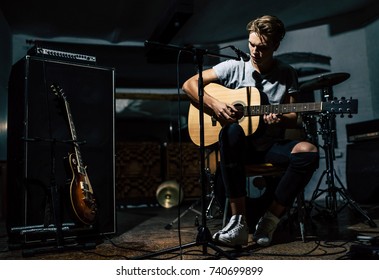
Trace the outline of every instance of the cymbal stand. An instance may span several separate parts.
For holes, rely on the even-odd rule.
[[[321,128],[319,132],[322,136],[324,143],[321,147],[324,151],[325,155],[326,168],[323,172],[313,193],[310,203],[314,205],[317,198],[326,193],[325,200],[325,205],[324,212],[334,219],[340,211],[346,206],[349,205],[366,219],[371,227],[376,227],[375,223],[363,209],[352,199],[350,197],[345,187],[340,179],[337,175],[334,168],[335,154],[335,136],[336,130],[333,125],[335,121],[336,114],[327,112],[320,115],[319,121]],[[321,182],[326,175],[326,180],[327,188],[320,190]],[[343,204],[339,206],[338,196],[343,199]],[[339,183],[340,187],[336,187],[335,180]]]
[[[206,212],[206,217],[207,219],[211,219],[215,218],[214,212],[212,211],[214,206],[216,209],[216,213],[221,214],[222,214],[221,206],[217,199],[216,198],[214,187],[215,187],[215,174],[212,174],[209,168],[207,168],[205,172],[206,172],[208,178],[210,191],[207,195],[207,197],[209,200],[208,207],[207,205]]]

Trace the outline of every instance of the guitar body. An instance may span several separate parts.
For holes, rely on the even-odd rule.
[[[212,83],[205,86],[204,90],[209,94],[216,97],[220,101],[237,106],[241,105],[242,106],[260,105],[261,101],[260,92],[255,87],[249,87],[237,89],[229,89],[216,83]],[[208,146],[218,142],[219,133],[223,125],[220,121],[211,116],[213,112],[208,111],[204,108],[204,146]],[[195,145],[201,146],[200,144],[199,110],[197,104],[191,103],[189,108],[188,121],[188,128],[191,139]],[[259,123],[259,116],[244,116],[238,120],[246,135],[252,134],[257,130]]]
[[[71,153],[68,158],[70,169],[72,173],[72,178],[70,184],[70,200],[73,211],[77,219],[81,222],[88,225],[93,224],[95,220],[96,216],[97,208],[91,184],[87,175],[85,172],[79,172],[78,161],[75,154]]]

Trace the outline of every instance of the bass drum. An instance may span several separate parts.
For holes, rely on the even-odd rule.
[[[252,234],[255,230],[255,227],[261,216],[263,215],[273,199],[276,186],[278,182],[275,178],[272,177],[262,178],[266,180],[267,186],[263,192],[262,190],[262,195],[258,197],[246,197],[246,217],[249,228]],[[219,204],[222,210],[224,208],[224,217],[226,214],[226,221],[229,221],[231,214],[231,210],[229,205],[225,212],[226,197],[225,186],[223,182],[222,176],[219,165],[218,163],[215,174],[214,185],[214,190],[215,198]],[[248,188],[250,180],[246,180],[246,188]]]

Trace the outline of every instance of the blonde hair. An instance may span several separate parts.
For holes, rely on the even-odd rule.
[[[260,37],[264,36],[265,37],[269,40],[273,42],[275,45],[280,43],[280,41],[284,38],[286,31],[283,23],[280,19],[275,16],[268,15],[264,15],[264,16],[259,17],[251,21],[247,24],[246,28],[249,33],[254,32]]]

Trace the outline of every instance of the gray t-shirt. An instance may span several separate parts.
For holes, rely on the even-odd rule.
[[[284,103],[287,94],[291,95],[298,92],[298,82],[296,70],[291,66],[276,59],[275,64],[270,72],[262,75],[255,70],[250,61],[247,62],[234,60],[227,60],[216,65],[213,68],[219,80],[219,83],[227,88],[236,89],[244,87],[256,87],[263,95],[267,96],[267,100],[263,103],[277,104]],[[267,127],[267,129],[261,130],[256,133],[251,137],[257,150],[264,150],[271,146],[275,142],[283,139],[284,135],[284,130],[281,126],[272,125]],[[258,126],[265,127],[262,123]]]
[[[285,93],[292,94],[298,92],[298,83],[296,70],[291,66],[276,59],[275,64],[271,72],[264,75],[262,75],[255,70],[250,61],[247,62],[234,60],[228,60],[218,64],[213,67],[215,71],[220,83],[226,87],[234,89],[251,86],[255,87],[268,96],[270,104],[278,104],[283,102]]]

